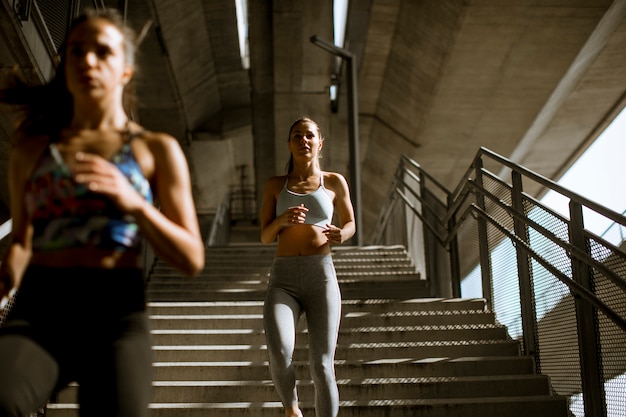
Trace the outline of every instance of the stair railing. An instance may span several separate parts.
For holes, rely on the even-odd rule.
[[[233,222],[243,221],[246,222],[256,221],[257,216],[256,197],[254,185],[241,184],[241,185],[230,186],[230,217]]]
[[[0,242],[2,242],[2,248],[8,246],[8,241],[12,228],[12,220],[10,219],[0,225]],[[0,310],[0,327],[3,325],[10,308],[12,307],[13,303],[13,299],[10,299],[4,309]],[[0,263],[2,262],[0,259]]]
[[[207,247],[222,246],[227,246],[230,240],[231,216],[231,192],[229,191],[224,197],[217,209],[210,228],[206,244]]]
[[[613,229],[626,230],[626,217],[586,198],[485,148],[480,148],[462,180],[453,191],[449,191],[425,172],[419,164],[403,155],[395,174],[389,196],[380,213],[378,223],[371,240],[372,244],[405,244],[435,290],[433,296],[484,297],[487,307],[508,330],[511,337],[520,341],[522,353],[534,357],[537,372],[549,375],[556,393],[570,396],[573,408],[579,408],[587,416],[607,416],[607,405],[618,409],[615,415],[626,415],[623,394],[626,390],[626,257],[623,241],[610,241],[585,225],[600,221],[613,224]],[[567,208],[558,212],[535,198],[550,193]]]
[[[447,230],[454,225],[446,221],[447,203],[451,197],[451,193],[435,179],[422,169],[420,164],[403,155],[394,176],[387,199],[379,215],[378,222],[370,241],[374,244],[400,244],[404,245],[422,276],[427,279],[431,276],[439,276],[437,280],[430,280],[433,291],[432,296],[441,297],[460,297],[460,279],[457,266],[456,236]]]

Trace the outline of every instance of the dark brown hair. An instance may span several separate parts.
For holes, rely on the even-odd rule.
[[[16,129],[19,133],[29,136],[34,135],[49,134],[52,141],[58,133],[70,123],[73,113],[73,99],[66,86],[65,72],[65,60],[66,46],[65,41],[60,48],[54,77],[48,82],[41,85],[28,85],[20,74],[19,69],[15,69],[12,77],[8,81],[8,87],[0,91],[0,101],[16,107],[18,117]],[[81,24],[92,19],[102,19],[106,20],[118,29],[124,38],[125,58],[127,64],[135,66],[135,54],[137,49],[135,32],[127,26],[121,13],[115,9],[97,9],[87,8],[73,20],[66,36],[66,40],[74,29]],[[125,86],[123,96],[123,106],[130,118],[134,110],[135,102],[135,88],[132,79]]]

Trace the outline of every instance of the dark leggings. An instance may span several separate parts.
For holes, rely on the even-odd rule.
[[[78,382],[78,399],[81,416],[147,417],[152,393],[152,364],[151,339],[145,307],[143,275],[140,269],[111,270],[76,268],[47,268],[31,266],[26,273],[6,322],[0,330],[0,417],[26,417],[54,397],[55,393],[71,382]]]

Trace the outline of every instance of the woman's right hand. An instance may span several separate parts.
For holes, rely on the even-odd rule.
[[[305,204],[301,204],[298,206],[293,206],[288,208],[280,217],[280,223],[282,227],[286,227],[291,226],[298,224],[304,224],[306,217],[306,213],[310,210],[303,205]]]

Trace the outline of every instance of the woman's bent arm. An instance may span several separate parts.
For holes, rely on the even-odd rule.
[[[160,257],[189,275],[194,275],[201,271],[204,266],[205,258],[204,243],[201,238],[196,211],[192,196],[190,174],[185,156],[176,140],[168,135],[159,134],[149,140],[148,145],[154,157],[154,184],[160,210],[145,202],[129,213],[134,216],[146,238]]]

